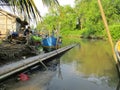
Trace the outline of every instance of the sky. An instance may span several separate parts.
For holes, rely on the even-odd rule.
[[[37,7],[41,15],[41,16],[45,16],[46,13],[48,13],[48,11],[47,7],[43,5],[42,0],[34,0]],[[74,1],[76,0],[58,0],[58,2],[59,2],[61,6],[68,5],[70,5],[72,8],[74,5]],[[11,12],[6,6],[6,11],[10,12],[11,14]]]
[[[41,16],[44,16],[48,11],[47,7],[46,7],[42,4],[42,0],[35,0],[35,3],[37,7],[41,14]],[[72,8],[74,5],[74,1],[76,0],[59,0],[57,1],[61,4],[60,5],[64,6],[65,5],[70,5]]]
[[[34,0],[37,7],[42,17],[43,16],[48,12],[48,11],[47,7],[44,6],[42,2],[42,0]],[[70,5],[72,8],[74,5],[74,1],[76,0],[58,0],[58,2],[59,2],[61,6],[68,5]],[[5,7],[6,11],[11,12],[7,7]],[[0,7],[0,8],[4,9],[1,7]]]

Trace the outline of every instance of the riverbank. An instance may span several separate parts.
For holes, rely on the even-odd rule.
[[[0,66],[6,64],[14,62],[19,61],[22,59],[25,59],[29,57],[34,56],[41,53],[41,52],[36,50],[35,47],[36,46],[32,46],[24,44],[19,44],[11,43],[7,41],[3,41],[0,45]]]

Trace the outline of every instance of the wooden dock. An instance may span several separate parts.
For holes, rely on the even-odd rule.
[[[40,64],[44,65],[45,68],[47,68],[43,62],[41,61],[43,61],[50,58],[55,56],[68,50],[74,47],[75,45],[76,47],[76,44],[72,44],[74,45],[71,45],[58,49],[48,53],[42,54],[32,57],[22,60],[16,62],[6,65],[4,65],[4,66],[0,68],[0,80],[1,80],[7,77],[16,73],[20,71],[28,68],[38,63],[42,63]]]

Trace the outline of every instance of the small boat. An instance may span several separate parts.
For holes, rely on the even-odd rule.
[[[115,46],[115,52],[119,63],[120,61],[120,41],[118,41]]]
[[[62,41],[61,42],[61,37],[58,37],[58,38],[52,35],[53,36],[49,36],[42,39],[41,44],[43,48],[43,51],[48,52],[55,50],[59,48],[60,48]]]

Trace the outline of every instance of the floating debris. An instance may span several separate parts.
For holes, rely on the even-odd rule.
[[[25,81],[29,80],[29,78],[27,74],[23,73],[22,72],[19,76],[18,80]]]

